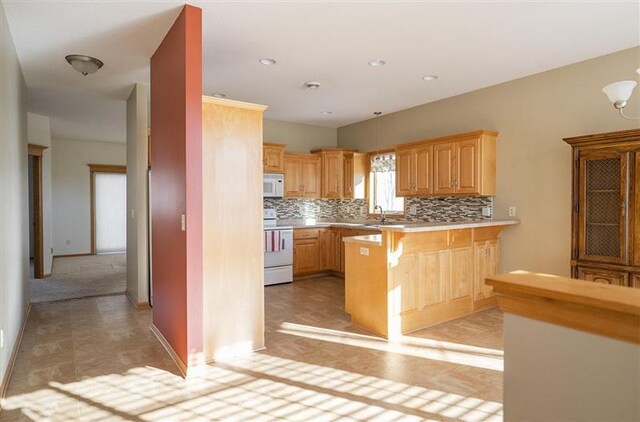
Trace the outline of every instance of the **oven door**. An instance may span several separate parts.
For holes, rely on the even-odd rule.
[[[293,265],[293,230],[289,229],[284,230],[280,230],[280,251],[274,252],[264,252],[264,264],[265,268]]]

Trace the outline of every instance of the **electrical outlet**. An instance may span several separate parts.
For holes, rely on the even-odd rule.
[[[186,218],[185,214],[182,214],[181,217],[181,229],[182,231],[186,231]]]
[[[135,217],[135,209],[131,209],[131,219],[134,219]]]
[[[369,254],[369,249],[365,247],[361,247],[360,250],[360,254],[366,256],[370,255]]]
[[[482,207],[482,215],[485,217],[492,217],[492,207],[490,206],[485,206],[487,207]]]
[[[0,349],[4,348],[4,330],[0,329]]]
[[[508,216],[511,217],[515,217],[516,215],[516,207],[514,206],[509,206],[508,211]]]
[[[417,205],[415,204],[411,204],[409,208],[409,213],[414,215],[417,214]]]

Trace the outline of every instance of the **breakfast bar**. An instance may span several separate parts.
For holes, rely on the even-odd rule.
[[[345,238],[345,311],[351,315],[353,324],[386,338],[391,338],[463,316],[495,305],[496,301],[491,288],[484,283],[484,279],[499,272],[499,234],[504,229],[519,222],[514,219],[488,219],[449,223],[420,223],[380,226],[381,234]]]

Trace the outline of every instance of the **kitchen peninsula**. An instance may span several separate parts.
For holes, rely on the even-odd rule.
[[[432,325],[460,317],[497,304],[491,288],[484,283],[485,277],[496,274],[499,266],[499,233],[506,228],[519,222],[514,219],[493,219],[447,223],[423,223],[381,226],[381,234],[350,237],[345,238],[345,309],[355,325],[387,338],[391,338]]]

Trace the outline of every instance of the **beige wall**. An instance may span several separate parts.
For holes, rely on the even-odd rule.
[[[300,152],[308,152],[313,149],[327,147],[337,147],[337,129],[333,128],[265,119],[263,122],[264,130],[264,141],[285,144],[287,145],[287,151]]]
[[[504,317],[505,328],[504,411],[505,421],[640,421],[640,345],[613,339],[506,313]]]
[[[29,301],[28,286],[28,268],[29,264],[28,241],[28,206],[27,141],[28,137],[27,124],[27,88],[20,68],[13,41],[6,19],[3,7],[0,2],[0,236],[0,327],[4,341],[3,346],[0,350],[0,378],[3,382],[13,349],[16,345]]]
[[[635,69],[640,68],[640,48],[634,48],[466,94],[379,117],[379,137],[376,136],[375,122],[370,120],[347,126],[338,129],[338,145],[365,151],[400,143],[480,129],[500,131],[497,143],[497,194],[495,198],[495,216],[505,217],[509,206],[516,206],[521,225],[504,231],[501,251],[503,272],[519,269],[568,276],[570,268],[570,227],[571,151],[569,146],[562,141],[563,137],[636,128],[640,123],[621,119],[601,90],[606,84],[623,79],[639,79]],[[626,112],[632,115],[640,114],[640,90],[636,90]],[[446,75],[441,75],[439,81],[446,82]],[[472,67],[468,77],[473,77]]]
[[[127,161],[127,292],[131,300],[136,304],[148,303],[148,294],[147,223],[148,219],[147,210],[147,190],[148,144],[147,130],[148,126],[148,89],[146,85],[136,84],[133,89],[127,101],[127,142],[126,147]]]
[[[50,121],[49,117],[33,113],[28,113],[28,140],[29,144],[39,145],[48,147],[43,151],[42,162],[42,203],[43,225],[43,269],[45,274],[50,274],[52,266],[52,255],[51,251],[52,245],[52,205],[51,158],[52,154],[51,147],[51,136]]]
[[[126,143],[52,139],[52,218],[54,255],[90,253],[91,249],[90,236],[90,176],[88,164],[99,164],[126,165]]]

